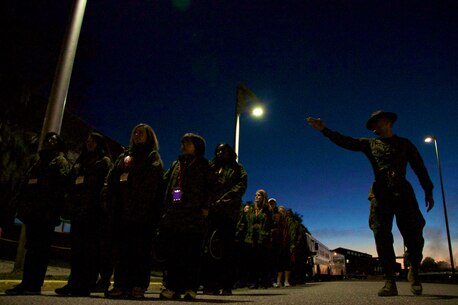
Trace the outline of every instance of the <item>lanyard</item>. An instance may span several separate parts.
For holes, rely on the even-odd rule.
[[[178,173],[177,180],[177,187],[180,188],[181,188],[181,183],[182,179],[181,172],[182,174],[181,168],[180,161],[178,161],[177,168]]]

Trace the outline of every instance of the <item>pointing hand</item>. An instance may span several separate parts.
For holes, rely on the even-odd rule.
[[[320,118],[315,118],[309,117],[306,119],[309,125],[315,129],[321,131],[326,127],[324,123]]]

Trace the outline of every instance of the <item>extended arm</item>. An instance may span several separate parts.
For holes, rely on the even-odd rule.
[[[370,148],[368,147],[369,143],[367,139],[358,139],[343,135],[337,132],[333,131],[326,127],[325,123],[319,118],[307,117],[307,121],[310,126],[319,131],[325,136],[329,138],[333,143],[343,148],[354,151],[366,151]]]

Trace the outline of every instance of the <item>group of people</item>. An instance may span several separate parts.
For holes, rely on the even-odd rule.
[[[278,204],[275,198],[268,198],[265,190],[261,189],[256,192],[254,203],[250,205],[245,205],[237,227],[236,240],[241,259],[239,263],[240,273],[235,287],[247,287],[253,289],[275,287],[288,287],[297,281],[291,281],[291,272],[299,269],[298,263],[304,266],[310,253],[305,236],[307,229],[301,224],[301,220],[293,215],[292,210]]]
[[[38,159],[26,174],[23,185],[14,200],[17,207],[17,218],[25,224],[27,240],[22,283],[5,291],[8,295],[39,294],[45,278],[55,226],[59,224],[63,217],[71,220],[71,271],[67,285],[55,290],[58,295],[86,296],[95,291],[105,291],[105,297],[142,299],[150,281],[151,256],[153,244],[161,249],[166,258],[164,265],[164,289],[159,296],[166,299],[194,299],[200,283],[200,272],[202,248],[209,231],[218,229],[224,246],[223,257],[213,268],[227,268],[231,263],[232,247],[240,209],[247,184],[247,173],[237,161],[235,152],[229,144],[221,144],[216,147],[214,159],[210,161],[205,158],[205,140],[197,134],[187,133],[181,138],[181,156],[165,171],[159,152],[159,144],[154,130],[145,123],[133,127],[129,147],[112,163],[103,135],[93,132],[88,136],[81,154],[73,165],[66,159],[64,142],[56,132],[46,134]],[[114,279],[113,289],[109,290],[112,275]],[[225,286],[227,293],[233,287]]]
[[[212,294],[230,294],[237,278],[252,288],[271,286],[272,270],[277,274],[273,285],[278,287],[290,285],[290,273],[299,237],[289,211],[270,200],[264,190],[257,190],[253,205],[242,208],[242,199],[247,187],[247,173],[238,162],[234,150],[227,144],[217,145],[212,161],[205,159],[205,140],[199,135],[188,133],[181,138],[181,156],[165,171],[160,155],[158,140],[152,128],[144,123],[133,128],[129,147],[112,164],[103,137],[97,133],[91,133],[80,156],[72,166],[65,157],[63,141],[56,133],[47,134],[37,162],[29,170],[16,200],[18,208],[17,216],[26,226],[27,244],[22,283],[6,291],[7,295],[40,293],[47,267],[54,228],[60,221],[64,205],[71,221],[72,247],[71,272],[67,285],[55,291],[61,295],[88,295],[97,289],[102,289],[109,298],[143,298],[149,284],[152,247],[164,257],[164,287],[159,296],[165,299],[195,299],[198,287],[203,284],[204,292]],[[432,194],[433,185],[418,151],[410,141],[394,134],[392,127],[397,118],[396,113],[377,111],[368,119],[366,127],[379,137],[372,139],[347,137],[327,128],[321,119],[307,118],[308,123],[337,145],[350,150],[363,152],[369,159],[374,170],[375,180],[369,193],[370,207],[369,224],[374,234],[378,255],[386,276],[386,283],[378,293],[381,297],[398,295],[395,279],[395,254],[393,248],[392,223],[395,216],[407,250],[407,259],[410,264],[409,278],[413,294],[422,294],[422,287],[418,275],[424,241],[422,233],[425,222],[410,184],[406,179],[406,167],[409,162],[425,191],[425,200],[428,211],[435,205]],[[114,284],[112,290],[108,289],[114,269]],[[238,252],[245,263],[236,260]],[[218,238],[210,242],[216,231]],[[209,255],[214,250],[219,255]]]

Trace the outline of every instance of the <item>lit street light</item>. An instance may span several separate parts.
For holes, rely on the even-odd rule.
[[[260,117],[262,116],[264,112],[263,108],[259,107],[255,107],[254,109],[253,107],[251,114],[252,112],[252,115],[256,117]]]
[[[442,197],[444,213],[448,243],[450,259],[452,275],[453,278],[455,274],[453,255],[450,234],[448,220],[446,205],[446,201],[445,199],[443,182],[441,168],[439,154],[437,140],[435,136],[428,136],[423,140],[427,143],[431,143],[434,142],[435,146],[436,157],[437,161],[440,181]]]
[[[255,94],[244,85],[239,83],[237,86],[236,98],[235,119],[234,142],[234,150],[237,155],[238,160],[239,149],[240,127],[240,117],[241,113],[246,111],[251,112],[252,115],[256,117],[260,117],[263,115],[264,111],[261,105],[261,101],[257,98]],[[253,102],[252,107],[248,107],[247,104],[248,100]]]

